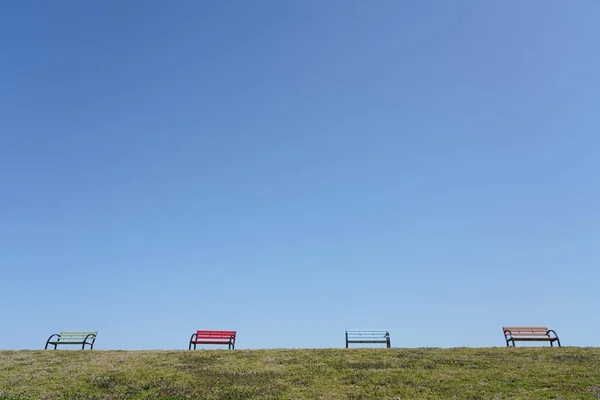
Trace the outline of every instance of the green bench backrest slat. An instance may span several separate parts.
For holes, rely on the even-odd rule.
[[[85,339],[88,335],[90,335],[90,339],[92,338],[91,334],[92,335],[96,336],[98,331],[90,331],[88,332],[61,332],[59,333],[59,337],[58,339],[62,341],[75,340],[81,340]]]
[[[80,332],[60,332],[59,335],[64,336],[85,336],[89,334],[97,334],[98,331],[85,331]]]

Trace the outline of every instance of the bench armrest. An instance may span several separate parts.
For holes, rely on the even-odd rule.
[[[84,340],[84,345],[83,343],[82,348],[83,350],[86,343],[90,345],[90,350],[93,349],[93,348],[97,334],[95,333],[91,333],[87,335],[86,336]],[[91,342],[88,343],[88,338],[91,338]]]
[[[96,338],[96,334],[92,333],[89,334],[84,338],[84,342],[87,342],[88,338],[91,338],[92,339],[92,343],[94,342]]]
[[[546,334],[546,335],[550,336],[550,333],[553,333],[555,338],[558,338],[558,336],[556,332],[553,330],[551,329],[547,331]]]
[[[194,339],[197,335],[196,331],[195,333],[192,334],[190,338],[189,344],[189,348],[187,349],[191,350],[192,343]],[[195,344],[194,347],[195,349]]]
[[[52,334],[48,339],[45,346],[45,348],[46,350],[51,339],[55,336],[59,337],[59,335],[57,334]]]

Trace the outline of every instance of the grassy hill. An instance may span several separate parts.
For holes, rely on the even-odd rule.
[[[0,399],[185,399],[429,399],[600,399],[600,348],[543,348],[431,349],[416,349],[236,350],[168,351],[0,351]]]

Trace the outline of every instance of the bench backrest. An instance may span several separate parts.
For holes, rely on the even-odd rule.
[[[545,336],[549,336],[548,332],[548,328],[544,326],[538,326],[536,327],[504,327],[502,328],[505,335],[506,336],[512,335],[514,337],[526,337]]]
[[[356,329],[352,330],[346,330],[346,334],[348,338],[357,339],[361,338],[368,339],[384,339],[388,337],[389,333],[385,330],[361,330]]]
[[[96,336],[98,332],[99,331],[82,331],[80,332],[60,332],[58,335],[58,341],[83,341],[86,337],[90,336],[91,339],[93,337],[90,335]]]
[[[196,339],[205,339],[212,340],[212,339],[216,340],[229,339],[233,336],[234,340],[236,336],[236,331],[225,331],[203,330],[198,330],[196,333]]]

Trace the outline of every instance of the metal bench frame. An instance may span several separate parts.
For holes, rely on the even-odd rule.
[[[48,339],[45,346],[45,350],[47,350],[49,345],[54,345],[54,350],[56,350],[58,345],[82,345],[82,350],[84,350],[86,345],[90,345],[90,350],[92,350],[97,336],[98,331],[86,331],[82,332],[61,332],[57,334],[52,334]],[[55,335],[57,339],[53,341],[51,340]]]
[[[386,344],[387,348],[391,348],[391,341],[389,332],[385,330],[361,330],[356,329],[352,330],[346,330],[345,334],[346,342],[346,348],[349,348],[349,343],[355,343],[359,344],[364,343],[377,343]]]

